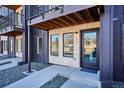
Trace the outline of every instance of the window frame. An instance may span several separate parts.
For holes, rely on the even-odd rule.
[[[22,46],[23,48],[22,44],[23,42],[21,37],[20,41],[21,39],[21,51],[20,51],[21,53],[23,49]]]
[[[7,51],[7,40],[3,40],[3,51]]]
[[[44,41],[43,36],[37,36],[36,38],[36,42],[37,54],[42,54],[43,52],[43,46],[44,42],[43,44]],[[42,38],[42,48],[41,53],[39,50],[39,38]]]
[[[18,47],[19,49],[19,44],[18,46],[19,41],[20,40],[16,39],[16,52],[18,53],[19,52]]]
[[[52,50],[52,36],[57,35],[59,35],[57,36],[60,37],[59,34],[53,34],[51,35],[50,36],[50,52],[51,56],[59,56],[59,38],[58,38],[58,54],[57,55],[53,55]]]
[[[74,56],[74,32],[66,32],[68,33],[63,33],[63,57],[68,57],[73,58]],[[65,55],[64,50],[64,35],[67,34],[73,34],[73,55],[71,56]]]
[[[13,40],[10,40],[10,50],[12,53],[13,49]]]

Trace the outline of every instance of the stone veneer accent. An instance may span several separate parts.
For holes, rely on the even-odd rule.
[[[80,66],[80,31],[82,30],[86,30],[90,29],[99,28],[100,26],[100,22],[95,22],[91,23],[83,24],[72,26],[61,28],[50,30],[49,31],[49,63],[64,65],[75,67],[79,68]],[[63,33],[67,33],[70,32],[79,32],[76,34],[74,34],[74,57],[72,58],[68,57],[64,57],[63,54]],[[58,34],[59,36],[59,56],[53,56],[50,54],[51,50],[51,44],[50,35],[51,35],[53,34]]]

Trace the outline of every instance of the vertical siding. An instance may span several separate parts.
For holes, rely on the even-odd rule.
[[[113,15],[112,10],[112,6],[104,6],[104,14],[101,15],[100,22],[101,22],[100,27],[101,27],[100,30],[100,79],[103,80],[113,80],[113,43],[112,45],[113,40],[113,36],[112,21],[113,23],[112,17],[112,13]]]
[[[114,64],[113,65],[113,74],[114,80],[119,81],[124,81],[124,63],[123,59],[124,61],[122,54],[120,53],[123,53],[123,48],[124,46],[122,45],[123,41],[122,42],[123,38],[122,40],[123,32],[123,15],[124,17],[123,10],[123,6],[119,5],[118,6],[114,6],[113,8],[114,10],[113,14],[113,18],[115,19],[113,23],[113,33],[114,31],[113,38],[113,52],[114,50],[113,55],[114,55],[113,60]]]
[[[111,80],[120,81],[124,81],[124,63],[122,54],[123,52],[122,38],[123,34],[123,19],[124,13],[123,15],[124,9],[123,11],[123,6],[105,6],[104,9],[105,9],[105,13],[102,15],[101,16],[101,21],[100,38],[100,70],[101,80]]]
[[[30,32],[31,30],[31,61],[40,62],[44,63],[48,63],[48,35],[47,31],[38,30],[38,29],[31,28]],[[43,53],[39,54],[37,54],[37,37],[39,36],[43,36]]]

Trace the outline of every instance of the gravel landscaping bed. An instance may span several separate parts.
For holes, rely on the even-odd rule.
[[[13,67],[3,70],[0,71],[0,87],[4,87],[14,82],[23,78],[27,76],[28,75],[23,74],[24,71],[27,71],[28,66],[26,63],[25,65],[17,66]],[[32,62],[32,69],[34,69],[38,71],[51,65],[49,64],[40,63]]]
[[[48,82],[42,86],[40,87],[43,88],[59,88],[69,79],[67,78],[59,75],[57,76],[50,81]]]
[[[111,81],[102,81],[102,88],[124,88],[124,82]]]

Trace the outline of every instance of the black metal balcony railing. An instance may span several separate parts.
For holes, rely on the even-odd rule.
[[[63,5],[58,5],[54,6],[50,5],[52,6],[43,5],[41,6],[31,6],[30,9],[30,14],[28,18],[28,19],[32,19],[38,17],[38,16],[42,16],[43,20],[45,15],[47,13],[51,13],[56,11],[60,11],[60,13],[63,13],[65,6]]]
[[[22,23],[23,15],[18,13],[13,12],[11,13],[7,16],[2,18],[0,21],[0,31],[1,33],[7,31],[8,26],[9,27],[13,28],[11,27],[17,27],[22,28]]]

